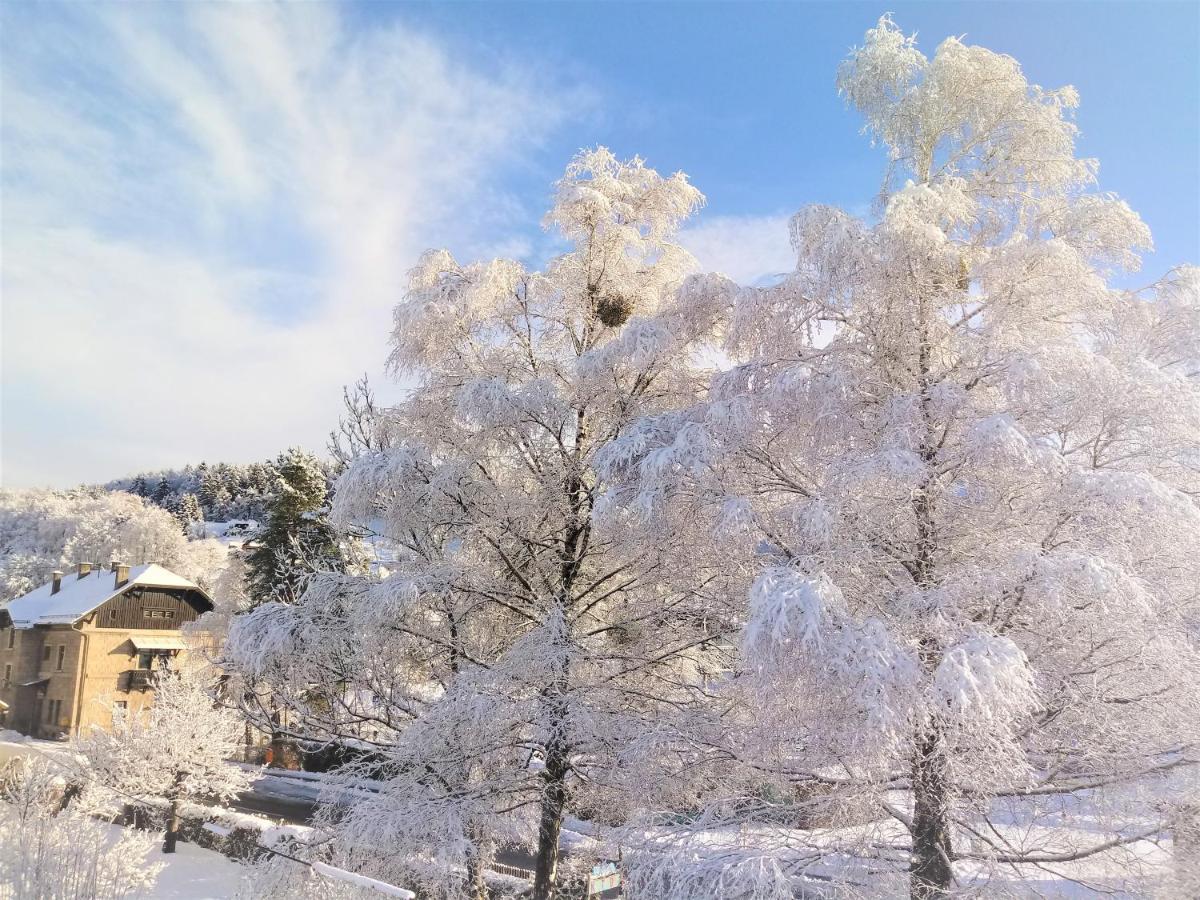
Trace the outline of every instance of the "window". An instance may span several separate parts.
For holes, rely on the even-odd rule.
[[[118,610],[114,608],[115,609],[110,609],[109,616],[110,619],[116,619],[118,615]]]
[[[148,670],[152,668],[153,658],[153,654],[148,651],[143,651],[139,653],[138,662],[138,668],[141,669]]]
[[[8,629],[7,645],[8,649],[14,649],[16,628],[15,626]]]
[[[49,662],[51,655],[51,645],[44,645],[43,649],[42,662]]]
[[[7,687],[11,682],[12,668],[12,664],[6,664],[4,670],[4,683]]]
[[[115,707],[122,711],[126,711],[128,707],[127,701],[120,700],[115,702]]]
[[[46,721],[50,724],[54,724],[58,722],[60,718],[62,702],[61,699],[50,700],[47,704],[47,716]]]
[[[64,667],[65,655],[67,649],[65,645],[59,645],[56,664],[56,671],[62,671]]]

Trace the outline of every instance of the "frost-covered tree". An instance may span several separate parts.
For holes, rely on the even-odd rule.
[[[330,433],[328,449],[337,473],[345,470],[353,460],[364,453],[386,449],[389,438],[386,429],[382,427],[383,412],[369,383],[368,377],[364,374],[352,387],[343,387],[344,414],[339,419],[338,428]]]
[[[398,551],[389,578],[318,579],[295,607],[264,606],[235,623],[229,644],[232,662],[301,687],[337,684],[338,696],[323,696],[322,711],[336,710],[335,729],[370,723],[378,732],[372,740],[393,776],[382,794],[365,799],[335,825],[338,840],[359,852],[363,869],[405,884],[413,879],[454,896],[483,897],[483,870],[496,843],[517,838],[536,844],[534,898],[555,896],[561,828],[570,809],[617,817],[665,784],[648,766],[666,764],[648,752],[636,770],[624,762],[658,719],[689,709],[705,692],[698,668],[723,626],[721,595],[705,591],[706,567],[668,555],[669,534],[648,542],[620,527],[596,528],[597,452],[635,417],[692,402],[709,377],[696,353],[714,321],[692,297],[676,293],[695,262],[672,241],[679,225],[703,200],[682,174],[662,177],[636,159],[623,163],[603,149],[581,153],[568,167],[547,220],[571,247],[538,273],[508,259],[463,265],[444,251],[427,253],[412,273],[407,298],[396,308],[391,367],[416,384],[408,400],[387,411],[388,445],[355,458],[337,485],[334,513],[344,523],[371,523]]]
[[[232,518],[265,519],[264,505],[272,490],[275,481],[274,462],[254,463],[247,465],[220,463],[211,466],[204,461],[194,466],[189,464],[180,469],[171,469],[139,474],[132,478],[115,479],[104,485],[108,490],[129,492],[144,496],[156,495],[153,502],[166,509],[175,510],[188,492],[195,494],[206,519],[223,522]],[[152,492],[147,484],[156,486]]]
[[[164,474],[159,481],[154,490],[150,496],[152,502],[161,507],[166,508],[169,502],[171,495],[171,489],[169,481]]]
[[[69,571],[79,561],[105,564],[114,559],[131,564],[158,563],[207,587],[226,562],[228,554],[218,542],[210,540],[187,541],[173,515],[131,494],[91,489],[67,491],[24,490],[16,491],[0,490],[0,604],[47,582],[53,570]]]
[[[69,796],[61,769],[48,759],[36,755],[11,761],[0,773],[0,888],[0,895],[9,900],[118,900],[143,895],[152,889],[163,864],[149,862],[154,840],[139,831],[125,830],[114,840],[111,825],[91,814],[94,810],[77,795]]]
[[[196,495],[190,492],[184,494],[174,507],[172,511],[181,524],[184,534],[190,537],[196,525],[203,522],[203,514]]]
[[[181,629],[188,639],[189,649],[200,650],[211,662],[216,660],[226,639],[233,618],[249,609],[252,605],[247,585],[245,560],[240,554],[234,554],[213,582],[209,592],[215,608],[200,616],[196,621],[182,624]]]
[[[1048,91],[1029,83],[1014,59],[950,38],[929,59],[885,16],[840,68],[837,87],[888,152],[888,173],[873,222],[825,206],[802,210],[790,222],[797,270],[779,285],[750,290],[710,281],[711,295],[732,297],[725,351],[733,364],[715,379],[707,402],[632,425],[604,454],[609,476],[629,479],[624,505],[709,521],[755,573],[747,587],[741,673],[730,682],[729,758],[713,769],[713,802],[692,823],[664,825],[633,859],[635,897],[789,897],[808,879],[839,879],[873,896],[898,891],[903,877],[913,898],[939,897],[1028,864],[1050,869],[1105,852],[1135,878],[1138,854],[1119,851],[1164,830],[1158,805],[1168,773],[1196,763],[1200,728],[1196,585],[1200,580],[1200,387],[1198,381],[1197,271],[1184,268],[1139,293],[1113,287],[1113,274],[1136,270],[1150,232],[1125,202],[1093,190],[1098,165],[1075,156],[1074,89]],[[817,834],[779,827],[802,810],[842,829]],[[1087,818],[1089,831],[1071,831],[1075,815]]]
[[[154,700],[148,710],[133,714],[114,708],[113,728],[109,731],[96,729],[76,742],[74,748],[86,761],[86,776],[127,796],[149,803],[165,800],[170,804],[163,853],[175,852],[179,823],[180,803],[191,800],[227,801],[249,787],[250,775],[227,762],[236,756],[244,731],[244,721],[238,713],[218,700],[215,673],[206,667],[161,671],[154,680]]]

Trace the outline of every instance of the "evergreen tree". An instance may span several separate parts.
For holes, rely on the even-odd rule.
[[[139,474],[134,479],[130,486],[129,492],[141,497],[147,496],[148,492],[146,481],[143,475]]]
[[[183,495],[175,506],[173,512],[180,522],[185,534],[191,534],[191,528],[194,523],[203,521],[203,514],[197,496],[190,492]]]
[[[195,493],[200,504],[208,518],[215,518],[213,511],[215,498],[214,493],[214,485],[212,481],[211,473],[207,463],[202,461],[196,468],[195,477]]]
[[[165,474],[159,481],[150,499],[156,505],[166,508],[171,492],[171,488]]]
[[[345,567],[337,537],[326,516],[329,487],[325,471],[316,456],[294,447],[280,456],[277,464],[278,476],[266,509],[268,522],[259,547],[252,552],[248,560],[248,581],[252,602],[257,604],[271,600],[293,601],[300,593],[309,576],[316,571],[342,571]]]

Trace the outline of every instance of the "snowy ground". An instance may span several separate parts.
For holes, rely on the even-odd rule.
[[[204,521],[203,526],[203,537],[214,539],[230,550],[240,550],[245,542],[258,534],[258,523],[253,520],[236,520],[227,522]]]
[[[1002,875],[977,889],[1015,891],[1018,895],[1075,900],[1103,895],[1122,898],[1154,896],[1170,869],[1170,841],[1146,840],[1084,860],[1053,864],[1012,866],[1009,877]],[[152,892],[140,895],[140,900],[200,900],[232,897],[247,869],[217,853],[183,842],[174,856],[155,853],[152,858],[168,865]],[[996,836],[1014,849],[1030,843],[1066,851],[1095,842],[1104,829],[1083,807],[1072,813],[1068,826],[1059,821],[1053,828],[1025,820],[999,824]],[[328,801],[329,776],[313,773],[268,770],[232,763],[261,773],[254,787],[256,794],[316,802],[325,787]],[[875,839],[902,838],[895,823],[878,824],[830,832],[797,832],[773,828],[753,829],[760,840],[798,847],[820,845],[857,830],[870,829]],[[590,823],[569,818],[562,834],[562,851],[574,857],[606,858],[613,855],[604,838],[604,830]],[[31,740],[11,732],[0,733],[0,761],[32,752],[63,753],[64,745]],[[718,830],[695,836],[696,851],[727,851],[745,844],[746,831],[727,832]],[[959,877],[967,887],[975,874],[969,864],[960,864]],[[1147,878],[1129,878],[1130,863],[1138,859]],[[521,869],[531,864],[515,852],[504,861]],[[348,789],[353,794],[373,791],[373,783],[363,781]],[[267,821],[224,810],[223,818]],[[277,826],[272,830],[303,831],[302,826]]]
[[[233,897],[243,876],[247,871],[245,867],[228,859],[219,853],[181,842],[174,854],[154,853],[151,861],[166,863],[153,889],[137,896],[137,900],[226,900]],[[112,825],[114,840],[121,826]]]
[[[60,742],[31,738],[10,730],[0,730],[0,769],[11,759],[38,753],[60,755],[67,753],[67,745]]]

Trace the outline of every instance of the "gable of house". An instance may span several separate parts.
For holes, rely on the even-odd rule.
[[[139,629],[171,630],[180,628],[182,624],[194,621],[211,607],[197,591],[185,589],[153,586],[135,586],[108,599],[97,608],[91,622],[95,628],[134,630]]]
[[[112,571],[93,571],[85,563],[67,578],[56,572],[53,581],[11,602],[0,614],[0,698],[9,708],[0,712],[4,726],[42,737],[53,737],[96,726],[109,727],[113,702],[133,711],[151,703],[152,671],[187,651],[178,629],[213,608],[212,600],[199,586],[154,564],[135,567],[115,566]]]
[[[39,625],[74,624],[118,596],[134,591],[159,591],[172,596],[189,597],[187,601],[198,613],[213,609],[212,601],[204,591],[192,582],[156,564],[146,564],[135,567],[115,566],[113,570],[96,569],[65,575],[57,572],[55,579],[12,601],[5,608],[16,628],[27,628]]]

